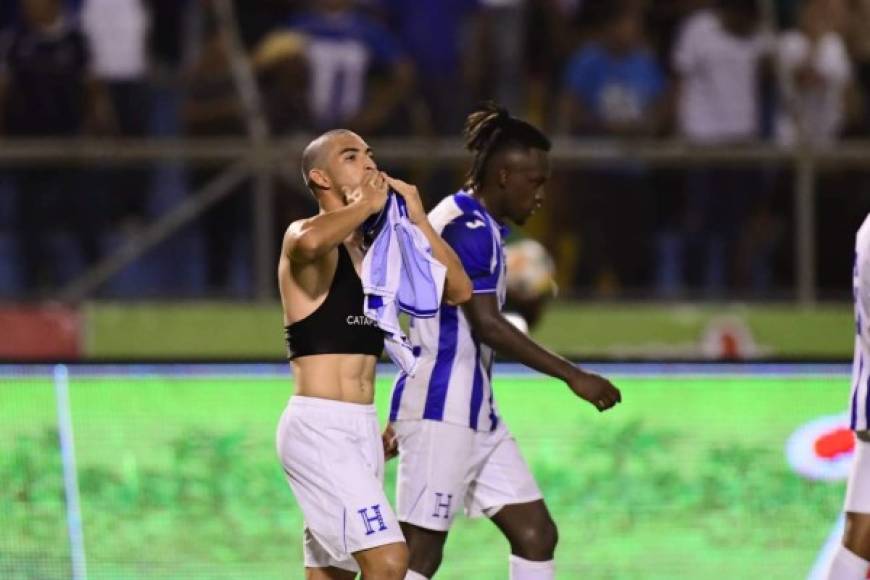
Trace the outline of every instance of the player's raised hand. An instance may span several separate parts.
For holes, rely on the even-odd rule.
[[[365,175],[360,185],[356,188],[342,191],[348,204],[357,202],[366,204],[372,214],[379,212],[384,206],[386,202],[388,193],[388,185],[386,176],[383,172],[371,171]]]
[[[608,380],[596,374],[578,370],[567,382],[568,385],[575,394],[592,404],[601,412],[611,408],[622,400],[620,391]]]
[[[391,188],[404,198],[408,211],[408,216],[411,222],[417,224],[426,219],[426,213],[417,187],[413,185],[392,177],[386,176],[387,182]]]
[[[382,441],[385,461],[388,461],[398,455],[398,440],[392,425],[388,423],[382,435]]]

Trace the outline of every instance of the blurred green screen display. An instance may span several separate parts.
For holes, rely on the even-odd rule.
[[[561,383],[535,375],[496,373],[496,400],[537,478],[561,532],[557,558],[558,578],[806,578],[840,511],[845,482],[813,482],[795,474],[785,459],[785,442],[797,428],[819,417],[844,412],[849,385],[845,372],[823,374],[641,375],[616,372],[615,381],[623,390],[624,404],[604,415],[573,397]],[[69,391],[88,578],[302,578],[301,517],[275,455],[275,428],[292,389],[289,371],[249,373],[216,367],[205,373],[163,370],[158,366],[144,372],[134,367],[91,373],[71,367]],[[0,375],[0,579],[70,578],[70,551],[54,382],[51,375],[18,369]],[[458,518],[448,541],[440,579],[506,579],[508,545],[489,521]],[[376,403],[384,418],[392,376],[381,372]],[[387,495],[392,498],[396,463],[388,464]]]

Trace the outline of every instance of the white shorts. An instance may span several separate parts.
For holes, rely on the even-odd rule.
[[[468,427],[429,420],[408,420],[393,423],[399,443],[399,460],[396,503],[399,520],[431,530],[447,531],[462,505],[468,517],[493,516],[504,505],[525,503],[542,499],[541,493],[511,434],[502,421],[494,432],[474,431]]]
[[[318,568],[331,566],[353,571],[360,571],[352,554],[358,551],[404,540],[400,527],[384,493],[383,484],[384,454],[375,407],[316,398],[293,396],[281,417],[277,433],[277,451],[290,486],[301,509],[305,520],[304,549],[305,566]]]
[[[870,514],[870,442],[861,440],[856,436],[854,454],[850,471],[846,494],[844,511],[865,514]]]

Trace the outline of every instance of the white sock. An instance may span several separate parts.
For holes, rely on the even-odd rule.
[[[827,578],[829,580],[866,580],[870,571],[870,562],[861,558],[840,544],[837,550],[829,568]]]
[[[419,573],[409,569],[406,574],[405,580],[429,580],[427,577]]]
[[[553,580],[555,577],[555,564],[554,560],[544,561],[532,561],[524,559],[514,555],[510,555],[509,559],[510,573],[510,580]]]

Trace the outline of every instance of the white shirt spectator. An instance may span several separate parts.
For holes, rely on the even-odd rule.
[[[781,100],[777,118],[776,130],[777,140],[784,145],[793,145],[802,138],[807,142],[817,145],[831,144],[836,138],[842,126],[845,113],[845,92],[851,77],[851,67],[845,44],[840,36],[833,32],[825,33],[814,46],[804,33],[796,30],[784,33],[778,42],[777,55]],[[800,87],[795,78],[796,73],[808,64],[817,80],[809,86]]]
[[[150,17],[141,0],[86,0],[82,12],[82,26],[88,38],[93,60],[93,71],[98,78],[111,81],[124,81],[141,79],[147,71],[147,39],[150,22]]]
[[[760,60],[769,49],[770,41],[761,33],[744,38],[729,33],[722,25],[717,15],[712,10],[701,10],[689,17],[683,26],[673,53],[673,64],[682,81],[678,105],[678,121],[681,134],[692,141],[712,144],[757,138],[759,121],[758,69]]]

